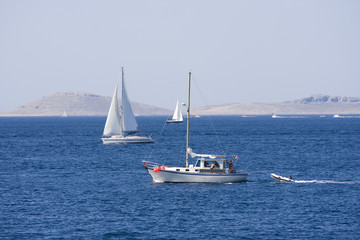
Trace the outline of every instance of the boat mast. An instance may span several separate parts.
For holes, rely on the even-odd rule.
[[[189,132],[190,116],[190,89],[191,83],[190,85],[191,77],[191,72],[189,72],[188,89],[188,100],[187,117],[187,130],[186,147],[186,168],[188,168],[188,158],[189,152],[188,154],[189,144]]]
[[[121,102],[120,111],[121,119],[120,117],[121,121],[121,135],[124,136],[126,135],[125,130],[124,132],[125,127],[124,120],[125,122],[124,113],[124,90],[125,92],[124,87],[125,89],[124,84],[124,71],[123,67],[121,67],[122,75],[122,89]]]

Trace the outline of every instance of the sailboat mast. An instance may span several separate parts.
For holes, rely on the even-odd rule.
[[[120,113],[121,115],[121,135],[124,136],[125,136],[125,131],[124,133],[125,128],[124,121],[125,120],[124,115],[124,89],[125,91],[124,82],[124,71],[123,67],[121,67],[122,75],[122,84],[121,82],[122,86],[121,101]]]
[[[189,152],[188,154],[189,144],[189,133],[190,117],[190,94],[191,78],[191,72],[189,72],[188,89],[188,98],[187,119],[187,130],[186,147],[186,169],[188,166],[188,160]]]

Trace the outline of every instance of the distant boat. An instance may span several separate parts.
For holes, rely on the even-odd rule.
[[[275,114],[272,114],[272,118],[279,118],[279,116]]]
[[[177,99],[176,107],[174,113],[172,117],[173,118],[166,121],[168,123],[182,123],[183,121],[183,117],[182,115],[179,101]]]
[[[340,118],[342,117],[338,114],[336,114],[332,116],[334,117],[332,118]]]
[[[246,180],[248,174],[241,170],[234,170],[231,160],[226,159],[224,155],[200,154],[193,153],[191,148],[189,147],[190,105],[190,93],[191,73],[189,73],[188,97],[187,112],[187,126],[186,149],[186,167],[171,167],[145,161],[143,161],[143,165],[150,175],[154,182],[177,183],[228,183],[241,182]],[[189,154],[192,158],[196,158],[195,164],[189,165]]]
[[[131,105],[128,98],[125,86],[124,75],[124,71],[122,67],[122,98],[121,115],[120,113],[117,95],[118,83],[116,85],[106,122],[104,129],[103,136],[102,140],[104,144],[119,144],[142,143],[153,143],[152,137],[145,136],[141,136],[137,134],[138,130],[138,125],[134,116]]]
[[[64,118],[69,116],[67,114],[66,112],[67,111],[64,111],[62,116],[60,116]]]

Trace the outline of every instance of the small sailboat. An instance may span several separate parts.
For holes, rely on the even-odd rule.
[[[172,117],[173,118],[166,121],[168,123],[182,123],[183,121],[183,117],[182,115],[179,101],[177,99],[176,107],[174,113]]]
[[[104,138],[101,138],[104,144],[119,144],[142,143],[153,143],[152,137],[145,136],[141,136],[137,134],[138,130],[138,125],[132,110],[132,108],[128,98],[127,93],[125,86],[124,75],[124,71],[122,67],[122,103],[120,109],[119,108],[118,100],[117,96],[118,84],[117,82],[114,93],[112,99],[106,122],[103,133]],[[121,114],[119,113],[121,109]]]
[[[66,111],[64,111],[62,116],[60,117],[64,118],[69,116],[67,114]]]
[[[232,161],[227,159],[225,155],[203,154],[195,154],[189,146],[190,107],[190,93],[191,73],[189,73],[188,97],[187,112],[187,126],[186,149],[186,167],[171,167],[147,161],[143,161],[143,165],[151,176],[154,182],[175,183],[232,183],[245,181],[248,174],[240,169],[233,169]],[[195,159],[195,164],[189,164],[189,156]]]

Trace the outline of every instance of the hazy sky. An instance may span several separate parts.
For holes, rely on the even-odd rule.
[[[173,109],[178,98],[185,103],[187,91],[187,74],[191,70],[208,105],[240,102],[274,102],[294,99],[320,93],[325,94],[360,97],[360,0],[167,0],[92,0],[0,0],[0,112],[9,111],[19,106],[57,92],[73,90],[88,92],[108,96],[112,95],[120,69],[124,66],[130,100]],[[194,87],[192,103],[195,106],[206,105]]]

